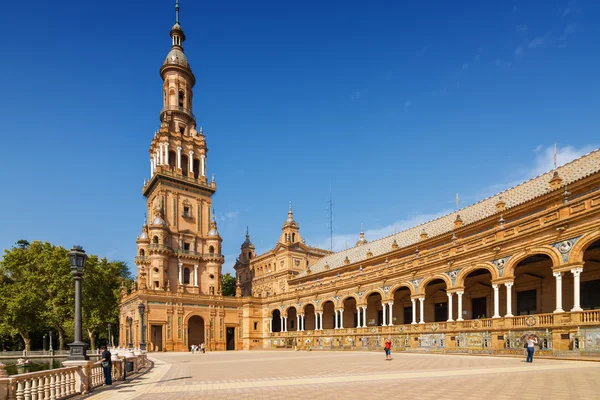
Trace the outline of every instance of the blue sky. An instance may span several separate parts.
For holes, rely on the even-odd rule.
[[[372,1],[253,1],[206,2],[181,0],[181,22],[187,36],[184,47],[196,77],[194,112],[204,130],[209,147],[207,172],[216,176],[218,189],[213,201],[226,257],[225,271],[231,271],[248,225],[258,253],[273,248],[292,199],[295,217],[308,244],[328,245],[327,206],[331,184],[334,207],[335,251],[355,242],[362,222],[370,240],[392,233],[394,223],[400,229],[453,210],[457,191],[464,206],[551,168],[553,142],[559,142],[559,164],[600,146],[598,130],[600,123],[600,53],[600,3],[593,1]],[[11,247],[18,239],[45,240],[64,246],[80,244],[89,252],[132,263],[145,210],[141,187],[149,172],[148,149],[162,105],[160,67],[170,47],[169,30],[174,21],[174,1],[71,1],[51,2],[31,0],[24,5],[9,1],[1,6],[0,26],[2,93],[0,100],[1,217],[0,248]]]

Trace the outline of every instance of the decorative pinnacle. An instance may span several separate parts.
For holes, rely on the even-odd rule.
[[[361,232],[359,233],[364,234],[363,223],[361,223]]]
[[[179,23],[179,0],[176,0],[175,11],[176,9],[176,23]]]

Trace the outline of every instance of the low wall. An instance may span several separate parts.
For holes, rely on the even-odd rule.
[[[104,384],[103,370],[100,362],[88,361],[65,361],[62,368],[15,375],[7,375],[3,364],[0,363],[0,400],[56,400],[65,399],[78,394],[85,394]],[[113,381],[120,381],[133,374],[139,373],[147,364],[146,354],[139,351],[131,351],[123,349],[112,349],[112,373]],[[126,372],[126,363],[134,363],[132,372]]]

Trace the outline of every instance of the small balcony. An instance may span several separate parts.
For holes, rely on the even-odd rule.
[[[195,121],[196,120],[194,114],[189,110],[183,107],[179,106],[167,106],[162,109],[160,113],[160,120],[163,121],[164,119],[164,114],[168,112],[175,113],[180,113],[185,115]]]

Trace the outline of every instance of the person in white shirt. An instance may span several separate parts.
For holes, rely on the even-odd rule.
[[[529,335],[527,338],[526,342],[527,348],[527,357],[526,362],[530,362],[530,364],[533,360],[533,356],[535,349],[534,345],[535,346],[538,342],[537,337],[533,335]]]

